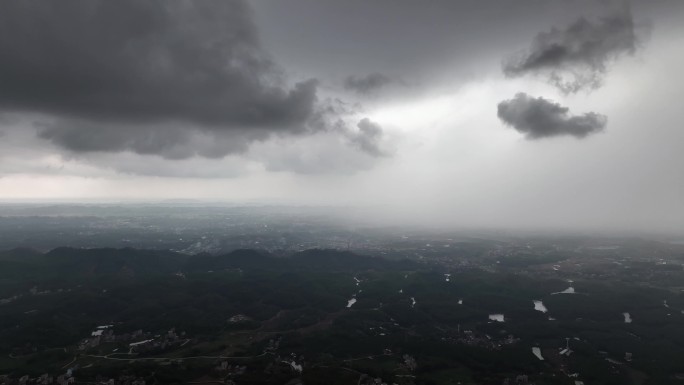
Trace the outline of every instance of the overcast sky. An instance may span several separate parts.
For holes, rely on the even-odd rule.
[[[684,95],[684,2],[676,0],[611,1],[553,0],[294,0],[114,1],[100,0],[0,1],[0,200],[149,200],[183,198],[218,201],[381,207],[386,218],[456,226],[627,230],[684,233],[684,129],[681,118]]]

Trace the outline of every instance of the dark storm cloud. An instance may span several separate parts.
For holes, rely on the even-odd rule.
[[[239,130],[224,130],[220,132],[188,129],[175,123],[160,124],[132,125],[114,123],[70,120],[60,120],[56,122],[39,126],[39,136],[75,153],[100,152],[115,152],[130,151],[143,155],[159,155],[168,159],[183,159],[195,156],[201,156],[207,158],[219,158],[231,153],[240,153],[246,151],[252,141],[265,139],[269,135],[268,131],[259,129]]]
[[[562,31],[555,28],[548,32],[538,34],[529,49],[505,61],[502,68],[507,77],[516,77],[528,74],[541,75],[547,77],[550,83],[565,93],[575,93],[584,89],[594,89],[600,87],[610,62],[623,55],[632,55],[638,46],[634,22],[630,11],[625,12],[602,18],[595,22],[580,18]]]
[[[174,0],[154,0],[142,2],[135,0],[70,0],[56,1],[27,0],[0,2],[0,94],[0,111],[33,112],[52,117],[53,123],[43,128],[41,136],[72,151],[132,151],[173,157],[202,156],[216,157],[244,149],[250,141],[266,139],[273,134],[299,134],[318,129],[311,122],[321,123],[324,119],[317,110],[317,81],[310,80],[287,86],[276,67],[261,48],[250,10],[242,0],[206,0],[197,2]],[[196,134],[230,139],[217,141],[226,147],[207,146],[196,148],[182,148],[192,145]]]
[[[568,108],[541,97],[535,98],[523,93],[519,93],[512,99],[503,101],[498,104],[498,117],[506,124],[512,127],[530,139],[537,139],[567,135],[582,138],[603,130],[607,122],[607,118],[603,115],[591,112],[575,116],[570,116]]]
[[[346,89],[362,94],[367,94],[380,89],[394,82],[390,77],[389,77],[380,73],[373,73],[368,75],[360,77],[352,76],[347,77],[344,84]]]

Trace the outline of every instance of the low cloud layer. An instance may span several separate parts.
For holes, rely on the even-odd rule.
[[[500,102],[498,106],[497,115],[502,121],[524,135],[528,139],[538,139],[561,136],[572,136],[580,139],[603,130],[607,123],[607,116],[591,112],[580,115],[570,115],[569,108],[564,107],[559,104],[541,97],[535,98],[523,93],[517,93],[514,98]]]
[[[504,74],[509,77],[517,77],[529,74],[545,77],[550,83],[566,94],[586,90],[596,89],[602,85],[609,64],[620,56],[634,54],[638,44],[633,18],[630,12],[624,12],[592,21],[581,18],[564,29],[554,28],[547,32],[538,34],[528,50],[520,53],[506,60],[503,65]]]
[[[209,0],[198,2],[171,0],[142,2],[134,0],[68,0],[56,2],[28,0],[17,2],[0,2],[0,51],[4,53],[0,66],[0,112],[36,114],[41,117],[38,127],[39,136],[73,153],[129,151],[145,155],[157,155],[171,159],[195,157],[219,158],[234,153],[244,153],[252,143],[277,136],[308,135],[332,129],[328,123],[340,119],[323,108],[317,95],[318,82],[312,79],[289,83],[261,46],[250,8],[243,0]]]

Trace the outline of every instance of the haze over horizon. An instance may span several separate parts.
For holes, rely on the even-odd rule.
[[[372,208],[379,221],[469,227],[536,229],[576,229],[681,234],[684,227],[684,156],[680,104],[684,97],[684,23],[684,2],[673,0],[637,1],[446,1],[291,0],[161,1],[42,1],[0,2],[0,90],[0,201],[74,202],[195,200],[199,201]]]

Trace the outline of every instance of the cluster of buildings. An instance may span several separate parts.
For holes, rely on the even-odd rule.
[[[78,350],[85,350],[96,347],[105,342],[124,342],[149,337],[151,333],[144,333],[141,329],[130,333],[115,334],[112,328],[112,325],[104,325],[102,326],[98,326],[91,334],[91,336],[80,341],[78,345]]]
[[[131,375],[120,375],[117,379],[98,376],[95,379],[95,383],[99,385],[146,385],[146,382],[144,378]]]
[[[486,334],[479,333],[471,330],[466,330],[455,336],[442,337],[442,340],[453,343],[477,347],[484,348],[490,350],[499,350],[504,346],[514,344],[521,340],[510,334],[505,338],[497,340]]]
[[[244,322],[248,322],[252,320],[251,318],[243,314],[238,314],[231,317],[227,320],[228,323],[235,324]]]
[[[25,375],[18,378],[12,378],[8,376],[0,376],[0,385],[69,385],[75,383],[75,379],[72,374],[73,369],[69,369],[66,373],[55,377],[47,373],[45,373],[37,377],[30,377],[29,375]]]
[[[214,370],[223,376],[230,378],[240,376],[244,374],[247,370],[247,366],[243,365],[241,366],[237,364],[233,365],[229,364],[226,360],[220,362],[215,366]]]
[[[161,335],[151,335],[151,333],[139,330],[129,333],[115,334],[112,328],[113,325],[98,326],[92,333],[90,337],[82,339],[78,346],[78,350],[85,350],[96,347],[105,342],[121,342],[138,341],[129,343],[129,353],[150,351],[153,350],[162,350],[181,343],[185,340],[185,332],[177,333],[174,327],[166,333]]]
[[[274,354],[273,361],[269,363],[266,367],[264,371],[265,373],[269,374],[282,371],[283,369],[291,372],[295,374],[302,374],[305,364],[303,355],[298,356],[294,353],[292,353],[288,356],[282,356],[278,354]],[[268,350],[264,351],[268,353]]]
[[[510,378],[505,378],[502,383],[502,385],[532,385],[536,384],[533,382],[529,382],[529,376],[525,374],[521,374],[512,379]]]
[[[28,295],[46,295],[54,292],[48,289],[40,291],[38,287],[34,286],[28,291]],[[4,298],[0,298],[0,305],[8,304],[17,300],[25,296],[23,294],[17,294],[10,297]],[[68,292],[72,289],[67,289],[65,290],[60,288],[54,291],[56,293]]]
[[[139,353],[151,351],[165,350],[165,349],[185,343],[188,339],[184,339],[185,335],[185,332],[176,333],[175,328],[171,328],[167,333],[160,335],[156,335],[152,338],[147,339],[129,344],[129,353]]]
[[[14,295],[14,296],[6,298],[0,298],[0,305],[2,305],[10,303],[20,298],[22,296],[20,295]]]
[[[395,383],[390,383],[386,382],[381,378],[380,377],[376,378],[366,375],[362,375],[358,382],[359,385],[398,385]]]

